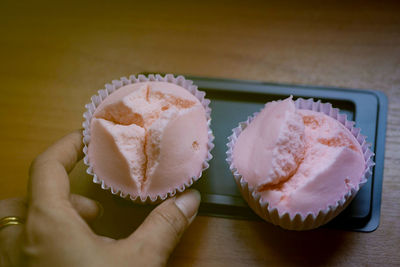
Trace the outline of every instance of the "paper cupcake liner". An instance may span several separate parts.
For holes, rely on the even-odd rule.
[[[123,77],[118,80],[113,80],[111,84],[106,84],[104,89],[98,91],[98,94],[91,96],[91,102],[85,105],[86,111],[83,115],[84,119],[83,126],[84,160],[85,165],[87,165],[87,173],[93,176],[93,182],[100,185],[102,189],[109,190],[112,194],[117,195],[123,198],[128,198],[137,203],[150,204],[155,204],[184,191],[192,185],[196,181],[201,178],[202,172],[209,167],[209,161],[213,158],[210,152],[214,146],[213,142],[214,138],[212,131],[210,127],[211,121],[211,109],[209,106],[210,100],[205,98],[205,93],[198,90],[196,85],[193,84],[193,81],[185,79],[183,76],[174,77],[171,73],[164,76],[151,74],[147,76],[143,75],[136,76],[132,74],[129,78]],[[126,85],[150,81],[155,81],[173,83],[187,90],[197,98],[205,109],[208,127],[208,151],[207,156],[202,165],[202,169],[198,175],[190,178],[178,187],[170,189],[169,191],[164,194],[153,197],[149,196],[132,195],[119,189],[106,184],[107,183],[95,174],[89,160],[88,153],[88,146],[90,142],[90,126],[91,120],[96,109],[101,103],[105,99],[113,92]]]
[[[295,108],[309,110],[323,113],[335,119],[345,126],[357,140],[361,146],[366,164],[360,183],[348,191],[342,198],[325,209],[320,211],[316,214],[312,213],[307,214],[305,217],[299,213],[293,215],[286,212],[281,212],[275,207],[269,204],[268,201],[263,201],[260,194],[252,186],[248,184],[238,172],[233,163],[233,148],[241,132],[249,125],[259,112],[256,112],[245,121],[239,123],[239,126],[233,129],[232,134],[228,139],[227,147],[228,147],[226,160],[242,195],[254,212],[267,221],[286,229],[293,230],[308,230],[316,228],[327,223],[344,210],[372,174],[372,168],[375,164],[372,159],[374,154],[370,149],[371,144],[366,142],[366,136],[362,135],[360,129],[353,127],[355,122],[347,120],[347,115],[339,113],[339,109],[335,108],[329,103],[321,103],[320,99],[316,102],[312,99],[304,99],[300,98],[295,101]]]

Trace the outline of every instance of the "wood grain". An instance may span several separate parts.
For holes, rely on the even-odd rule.
[[[0,124],[0,170],[2,168],[0,198],[25,195],[28,168],[32,159],[52,142],[81,125],[84,106],[92,95],[106,83],[119,77],[142,72],[158,72],[286,83],[376,89],[385,92],[389,99],[381,225],[375,232],[367,234],[324,229],[301,233],[285,231],[266,223],[203,217],[196,219],[169,261],[172,266],[247,266],[282,265],[400,265],[400,180],[400,16],[400,5],[395,1],[265,1],[261,2],[201,1],[196,4],[187,2],[121,1],[54,2],[50,1],[0,1]],[[73,190],[99,199],[111,208],[131,211],[127,205],[106,195],[91,184],[81,162],[71,175]],[[136,224],[132,222],[126,233],[133,230]],[[115,229],[104,229],[112,235]],[[145,214],[138,213],[136,218],[142,218]]]

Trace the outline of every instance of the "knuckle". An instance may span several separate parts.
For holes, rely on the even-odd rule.
[[[39,202],[35,202],[30,204],[25,225],[25,240],[27,245],[32,245],[39,244],[45,241],[52,240],[57,237],[53,235],[55,232],[56,228],[52,227],[58,225],[60,227],[63,219],[60,217],[58,212],[54,212],[53,209],[49,209],[49,205],[45,205]]]
[[[43,154],[44,153],[40,154],[31,162],[29,170],[29,172],[31,175],[33,171],[43,165],[46,164],[47,160]]]
[[[44,225],[42,222],[43,219],[47,219],[48,216],[43,208],[37,205],[34,204],[30,206],[30,208],[25,227],[25,233],[26,237],[25,239],[29,245],[30,244],[37,243],[40,237],[44,236],[46,232],[46,228],[45,230]]]

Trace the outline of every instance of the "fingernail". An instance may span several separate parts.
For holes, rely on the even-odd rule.
[[[175,199],[175,203],[189,221],[190,223],[194,217],[197,213],[200,203],[201,197],[200,193],[196,190],[190,189],[192,190],[187,190],[187,191],[180,195]]]

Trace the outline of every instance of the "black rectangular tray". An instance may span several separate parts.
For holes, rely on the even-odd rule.
[[[215,136],[215,147],[212,152],[213,156],[209,169],[203,173],[203,177],[193,186],[202,193],[202,203],[198,214],[213,216],[242,219],[261,220],[258,216],[249,208],[239,192],[225,160],[227,147],[227,137],[231,135],[233,128],[237,127],[239,122],[246,120],[248,116],[261,109],[266,102],[285,98],[289,96],[319,99],[323,102],[329,102],[348,116],[348,119],[356,121],[356,127],[362,128],[362,133],[368,137],[367,141],[372,144],[371,148],[375,154],[375,165],[372,176],[359,192],[353,201],[341,214],[324,227],[344,229],[353,231],[370,232],[378,228],[380,217],[380,208],[382,188],[387,108],[387,98],[382,92],[371,90],[362,90],[294,85],[275,84],[249,81],[229,80],[194,77],[186,77],[193,80],[200,90],[206,91],[207,97],[211,100],[212,116],[211,127]]]

